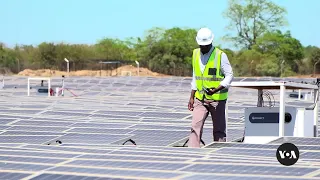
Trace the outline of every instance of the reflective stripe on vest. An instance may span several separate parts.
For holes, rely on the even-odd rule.
[[[211,77],[213,78],[207,77],[195,76],[195,79],[198,80],[213,81],[222,81],[224,78]]]
[[[227,99],[228,95],[228,89],[224,89],[212,95],[207,95],[204,90],[204,88],[217,88],[220,84],[220,82],[225,78],[222,74],[220,66],[221,64],[221,54],[223,53],[220,49],[216,48],[214,50],[210,56],[210,57],[207,63],[203,72],[201,72],[200,65],[201,61],[200,56],[200,49],[198,48],[193,51],[193,57],[192,61],[193,69],[195,76],[196,85],[198,90],[196,91],[195,96],[197,98],[201,100],[205,97],[206,99],[213,100],[223,100]],[[213,69],[215,68],[216,70]]]

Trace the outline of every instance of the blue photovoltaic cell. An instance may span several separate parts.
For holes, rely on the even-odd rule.
[[[58,138],[61,140],[63,144],[64,143],[76,143],[97,144],[108,144],[130,136],[126,135],[122,135],[100,134],[67,134]]]
[[[18,157],[2,156],[0,154],[0,161],[18,162],[25,163],[38,163],[55,164],[60,163],[66,160],[67,159],[55,159],[47,157],[42,158],[30,157]]]
[[[49,127],[41,126],[43,127],[39,126],[35,127],[36,126],[11,126],[13,127],[6,129],[9,130],[26,131],[39,131],[56,132],[61,132],[69,129],[71,128],[59,127]]]
[[[132,118],[127,116],[115,115],[100,114],[92,114],[94,115],[90,115],[90,117],[95,118],[103,118],[114,119],[118,119],[118,118],[122,119],[131,120],[136,120]]]
[[[5,125],[14,121],[16,120],[14,119],[8,119],[2,118],[2,115],[0,115],[0,125]]]
[[[39,135],[39,136],[43,135],[48,136],[46,135],[56,136],[60,136],[66,134],[64,133],[54,132],[38,131],[40,132],[34,131],[35,132],[29,131],[31,132],[25,131],[11,131],[5,130],[7,131],[1,134],[2,135],[20,135],[18,136],[25,135]]]
[[[270,176],[269,177],[253,176],[230,176],[232,175],[227,176],[211,175],[206,175],[197,174],[186,177],[180,179],[183,180],[295,180],[298,178],[278,178]],[[307,178],[305,179],[304,177],[304,180],[307,180]]]
[[[55,146],[37,145],[27,145],[23,147],[26,148],[30,148],[38,150],[53,150],[60,151],[64,153],[68,152],[73,153],[73,152],[90,153],[94,153],[105,154],[111,152],[112,150],[95,149],[91,148],[92,149],[86,148],[88,149],[82,148],[77,148],[67,147]]]
[[[39,165],[23,163],[6,163],[0,162],[0,169],[5,170],[18,170],[35,171],[39,171],[44,170],[51,167],[52,166],[44,165]]]
[[[23,173],[14,173],[4,172],[0,172],[0,179],[3,180],[15,180],[22,179],[30,175],[31,174]]]
[[[180,175],[179,173],[161,172],[154,172],[156,171],[150,172],[142,170],[141,171],[125,170],[117,170],[107,169],[101,168],[103,169],[89,168],[70,167],[66,167],[62,166],[60,167],[58,167],[47,170],[50,171],[54,171],[69,172],[82,173],[99,174],[103,175],[126,176],[133,176],[137,178],[141,177],[148,178],[156,178],[165,179],[174,178]]]
[[[260,156],[272,157],[276,156],[276,149],[271,149],[273,150],[267,149],[244,149],[226,148],[222,148],[215,151],[215,154],[227,154],[242,155],[253,156],[257,156],[262,157]]]
[[[89,159],[106,160],[133,160],[150,161],[164,161],[179,162],[183,162],[189,160],[188,158],[184,158],[166,157],[152,157],[134,156],[123,156],[109,155],[105,154],[107,155],[84,155],[79,157],[79,159]]]
[[[46,180],[50,179],[59,180],[128,180],[130,179],[118,178],[99,177],[93,176],[87,176],[69,175],[51,174],[49,174],[45,173],[47,174],[42,174],[31,179],[29,180]]]
[[[175,118],[180,119],[190,115],[191,114],[177,113],[168,113],[170,112],[166,113],[150,112],[146,112],[142,114],[139,116],[148,117],[153,117],[157,118],[155,117],[162,118]]]
[[[57,126],[64,127],[68,126],[75,123],[69,122],[57,121],[48,119],[46,120],[41,121],[37,121],[33,119],[34,120],[21,120],[14,123],[11,125],[20,125],[37,126]]]
[[[161,153],[157,151],[152,151],[140,152],[132,150],[133,151],[127,150],[123,150],[119,151],[115,151],[108,153],[111,154],[120,154],[118,155],[126,154],[134,155],[147,156],[151,156],[168,157],[173,157],[190,158],[203,158],[203,156],[202,155],[188,154],[176,152],[177,153]]]
[[[116,161],[112,161],[106,160],[102,161],[96,160],[75,160],[70,162],[69,161],[68,165],[86,166],[97,167],[103,167],[122,168],[146,169],[155,170],[176,170],[178,169],[186,166],[190,164],[184,163],[167,163],[147,162],[134,162]]]
[[[8,126],[0,125],[0,130],[4,130],[10,127],[11,126]]]
[[[114,115],[118,115],[133,116],[137,116],[143,113],[144,112],[129,111],[109,111],[101,110],[96,113],[101,114],[105,114]]]
[[[69,132],[86,133],[95,133],[112,134],[125,134],[129,133],[133,131],[133,129],[111,129],[103,128],[105,129],[99,128],[73,128],[65,132]]]
[[[230,158],[215,156],[211,156],[206,159],[199,159],[192,162],[199,163],[218,163],[216,162],[224,163],[228,163],[239,164],[240,167],[243,164],[248,164],[246,165],[255,164],[262,164],[279,165],[279,163],[275,158],[271,160],[255,160],[248,158],[244,158],[238,157],[234,158]]]
[[[25,151],[21,150],[21,151],[8,150],[4,150],[0,149],[0,154],[3,155],[9,155],[14,156],[12,155],[22,156],[26,156],[31,157],[29,156],[36,157],[46,157],[67,158],[72,158],[76,156],[78,156],[78,154],[69,154],[65,152],[63,153],[46,152],[30,151]]]
[[[170,130],[172,131],[164,130],[142,130],[138,129],[130,133],[131,134],[135,134],[137,138],[139,136],[143,138],[149,137],[147,138],[156,137],[168,138],[177,137],[185,137],[189,135],[189,133],[190,129],[186,129],[186,131],[182,131]]]
[[[238,148],[236,149],[241,148],[247,148],[256,149],[254,148],[261,149],[276,149],[280,146],[279,145],[263,144],[253,144],[237,143],[214,143],[212,144],[207,146],[206,148],[216,148],[229,147]]]
[[[180,125],[176,126],[166,125],[168,126],[162,125],[149,125],[143,124],[139,124],[131,127],[129,128],[138,129],[154,129],[169,130],[189,130],[190,128],[189,126],[185,126],[185,127]]]
[[[85,117],[90,115],[89,113],[85,114],[86,113],[80,113],[64,112],[56,112],[58,111],[54,112],[52,111],[48,111],[41,114],[42,115],[59,115],[68,116],[72,116],[79,117],[77,116],[81,117]]]
[[[1,118],[9,119],[7,118],[14,119],[24,119],[24,120],[32,118],[33,117],[21,116],[11,115],[5,114],[7,115],[1,114],[0,115]]]
[[[0,143],[24,143],[37,144],[41,144],[46,142],[56,137],[58,136],[28,136],[18,135],[14,136],[8,135],[4,135],[0,134]]]
[[[90,122],[88,123],[76,123],[70,126],[71,127],[78,127],[95,128],[126,128],[132,126],[132,124],[118,123],[100,123]]]
[[[299,158],[304,159],[319,159],[320,161],[320,152],[303,152],[305,153],[301,153]]]
[[[235,165],[213,164],[196,164],[183,169],[183,171],[187,171],[201,173],[201,172],[206,173],[223,173],[244,174],[252,174],[271,175],[298,176],[302,176],[306,174],[310,173],[316,170],[318,170],[318,168],[306,168],[279,166],[264,166],[242,165],[243,166]]]

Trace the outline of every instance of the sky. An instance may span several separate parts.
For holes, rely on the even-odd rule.
[[[2,23],[0,30],[0,42],[4,43],[7,47],[12,47],[16,44],[38,45],[42,42],[67,43],[78,43],[93,44],[104,37],[124,39],[128,37],[143,37],[146,31],[154,27],[169,28],[175,27],[188,28],[194,28],[209,27],[215,35],[215,42],[224,46],[224,41],[220,38],[227,33],[225,28],[228,22],[221,14],[227,9],[227,0],[199,0],[198,2],[189,0],[79,0],[55,0],[51,1],[43,0],[0,0],[0,15]],[[304,46],[311,45],[320,47],[320,25],[319,21],[320,13],[320,0],[272,0],[277,4],[286,8],[288,12],[286,17],[290,25],[284,30],[290,30],[293,37],[297,38]]]

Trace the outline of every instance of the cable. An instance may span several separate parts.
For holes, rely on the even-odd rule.
[[[275,105],[275,100],[273,94],[269,91],[266,90],[262,92],[261,103],[262,103],[262,107],[268,107],[266,106],[270,107],[274,107]],[[268,102],[268,106],[267,103],[265,106],[265,102],[264,99],[266,99],[266,102]],[[265,98],[263,98],[264,96]]]

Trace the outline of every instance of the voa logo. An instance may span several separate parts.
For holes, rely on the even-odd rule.
[[[295,151],[288,152],[284,151],[279,151],[279,152],[281,159],[287,158],[291,159],[294,158],[292,159],[297,159],[297,157]]]
[[[294,165],[298,160],[299,158],[299,151],[297,147],[294,144],[290,143],[284,143],[278,147],[276,156],[278,161],[283,165],[288,166]]]

